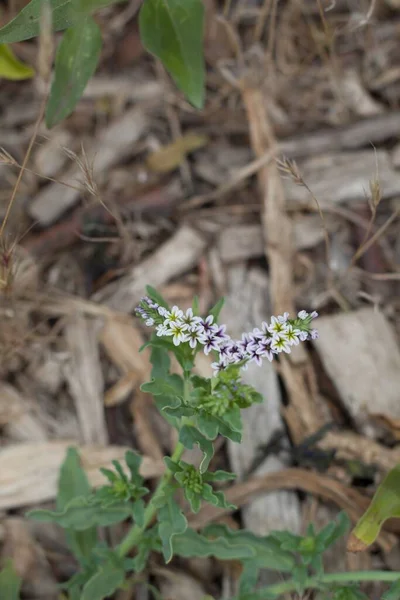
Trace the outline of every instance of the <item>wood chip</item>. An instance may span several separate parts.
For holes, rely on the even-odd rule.
[[[325,154],[298,163],[299,170],[304,180],[321,205],[364,201],[369,192],[370,181],[375,178],[379,179],[383,199],[400,194],[400,178],[397,171],[392,165],[389,153],[384,150],[372,150]],[[305,188],[297,185],[292,180],[284,180],[284,186],[289,205],[296,206],[315,207],[315,202]]]
[[[139,106],[125,113],[120,119],[114,121],[94,140],[84,149],[90,164],[93,162],[95,180],[98,185],[104,182],[109,168],[131,154],[134,145],[139,139],[147,127],[148,121],[145,111]],[[42,226],[47,226],[53,223],[65,212],[76,204],[79,198],[84,192],[84,178],[81,170],[77,164],[73,164],[67,174],[60,179],[66,183],[76,186],[82,185],[82,192],[78,189],[64,186],[57,183],[50,183],[42,189],[28,206],[30,216]]]
[[[4,427],[4,432],[8,438],[14,441],[39,442],[44,442],[48,437],[48,432],[45,423],[45,417],[39,407],[27,398],[23,397],[17,389],[9,384],[2,382],[0,384],[0,422]]]
[[[74,400],[83,443],[95,443],[103,445],[107,443],[107,431],[104,413],[104,386],[102,370],[100,360],[97,329],[96,323],[86,318],[81,314],[77,313],[75,317],[68,323],[65,334],[68,348],[70,353],[70,359],[64,369],[70,392]]]
[[[28,506],[56,498],[59,470],[69,447],[77,445],[75,440],[62,440],[43,443],[11,445],[0,449],[0,510],[6,510],[24,506]],[[112,468],[111,460],[115,459],[120,461],[124,465],[123,456],[128,448],[117,446],[100,447],[96,446],[78,446],[84,468],[92,486],[103,485],[105,481],[104,477],[99,471],[100,467]],[[164,463],[155,461],[145,455],[142,462],[140,471],[143,477],[151,478],[160,476],[164,470]]]
[[[155,251],[151,256],[135,267],[126,275],[117,281],[106,286],[94,295],[92,299],[96,302],[101,302],[114,309],[125,312],[131,312],[145,292],[146,284],[157,288],[194,267],[197,263],[207,244],[206,239],[195,230],[187,225],[182,225],[172,237]]]
[[[280,415],[281,395],[276,374],[271,364],[266,360],[261,368],[254,364],[250,364],[247,370],[242,373],[243,382],[253,386],[265,399],[262,404],[256,404],[242,412],[243,436],[241,445],[228,441],[228,451],[232,468],[239,478],[245,478],[254,466],[254,461],[259,458],[259,453],[277,432],[283,432],[284,426]],[[264,273],[255,269],[248,271],[244,265],[228,269],[228,292],[225,299],[225,304],[221,313],[221,322],[226,323],[230,335],[236,339],[240,339],[242,333],[251,330],[270,318],[268,300],[269,291],[268,281]],[[275,528],[289,529],[293,531],[299,531],[301,522],[299,504],[296,495],[289,492],[279,492],[257,499],[244,509],[243,518],[245,525],[253,531],[263,535]],[[264,460],[257,471],[262,474],[283,469],[283,463],[276,457],[271,456]]]
[[[321,358],[323,365],[337,390],[346,409],[363,432],[370,432],[368,413],[380,413],[392,418],[400,418],[400,405],[398,395],[400,387],[400,353],[393,330],[382,313],[370,308],[329,316],[318,319],[319,339],[313,342]]]

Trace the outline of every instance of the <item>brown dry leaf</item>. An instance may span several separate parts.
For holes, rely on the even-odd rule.
[[[354,489],[326,476],[302,469],[289,468],[276,473],[272,473],[259,477],[253,477],[243,483],[235,484],[225,492],[227,501],[239,507],[246,505],[253,495],[279,490],[297,489],[333,502],[347,513],[352,520],[356,523],[367,507],[370,502],[367,497]],[[203,527],[208,523],[217,519],[229,512],[229,509],[220,509],[213,506],[206,506],[196,515],[188,515],[189,525],[197,529]],[[385,552],[390,551],[396,540],[393,535],[384,532],[378,539],[378,543]]]
[[[5,426],[4,432],[8,438],[14,441],[24,441],[31,442],[35,441],[39,442],[44,441],[48,438],[48,432],[46,426],[46,415],[29,399],[25,397],[14,387],[6,383],[0,383],[0,423]]]
[[[178,168],[186,156],[186,155],[196,150],[205,146],[209,141],[207,136],[201,135],[194,132],[189,132],[178,138],[173,142],[152,153],[147,157],[146,162],[147,167],[151,170],[158,173],[166,173]]]
[[[0,510],[5,510],[23,506],[27,506],[55,498],[60,467],[70,446],[77,446],[81,457],[83,467],[87,474],[91,485],[98,486],[104,484],[104,477],[99,471],[100,467],[112,468],[111,460],[117,459],[124,465],[124,456],[128,448],[120,446],[83,446],[79,447],[75,440],[63,440],[32,444],[20,444],[7,446],[0,450]],[[143,477],[151,478],[160,476],[164,470],[164,463],[144,455],[140,470]]]
[[[138,330],[131,324],[121,322],[119,319],[109,319],[105,324],[100,334],[99,339],[111,361],[124,374],[131,373],[135,373],[140,381],[147,381],[150,377],[150,371],[149,353],[148,348],[139,353],[139,350],[144,343],[144,339]]]

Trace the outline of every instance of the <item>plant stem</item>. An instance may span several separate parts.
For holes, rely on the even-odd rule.
[[[162,494],[164,489],[171,479],[174,474],[168,469],[164,474],[144,513],[144,521],[141,527],[134,525],[122,541],[118,548],[118,554],[121,556],[126,556],[131,549],[136,546],[142,535],[153,519],[157,511],[156,501]],[[183,454],[185,447],[179,442],[178,442],[170,459],[174,462],[178,462]]]
[[[346,573],[326,574],[316,578],[309,578],[304,585],[304,589],[317,589],[325,585],[334,584],[343,584],[370,581],[393,582],[400,579],[400,572],[378,571],[356,571],[358,572]],[[252,600],[263,600],[266,598],[278,597],[282,594],[297,590],[297,584],[292,580],[287,581],[258,590],[251,595]]]

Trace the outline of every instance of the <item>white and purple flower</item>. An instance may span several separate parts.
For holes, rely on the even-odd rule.
[[[192,308],[188,308],[185,314],[181,319],[188,327],[188,328],[191,332],[191,330],[199,329],[200,325],[201,325],[202,321],[201,317],[197,316],[194,316]]]
[[[187,330],[187,325],[181,322],[171,322],[168,329],[166,329],[166,336],[172,336],[173,345],[177,346],[181,344],[180,343],[184,342],[189,341]]]

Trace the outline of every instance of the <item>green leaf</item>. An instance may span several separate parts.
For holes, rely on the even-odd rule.
[[[116,566],[111,563],[105,563],[98,571],[85,585],[82,592],[81,600],[102,600],[113,594],[117,588],[121,586],[125,579],[125,572],[123,568]]]
[[[224,493],[221,491],[214,491],[212,487],[208,484],[204,484],[202,492],[202,498],[211,504],[220,508],[224,508],[232,510],[236,510],[236,505],[230,504],[226,501]]]
[[[213,482],[217,481],[219,482],[224,481],[228,481],[236,479],[236,475],[235,473],[227,472],[222,470],[218,470],[214,472],[210,472],[205,475],[204,480]]]
[[[198,445],[204,454],[203,459],[199,467],[200,473],[205,473],[208,468],[214,452],[213,443],[205,437],[193,426],[184,425],[180,430],[179,441],[188,449],[193,449],[194,444],[198,444]]]
[[[100,55],[102,42],[100,29],[91,16],[81,17],[81,21],[66,31],[58,48],[55,61],[55,72],[46,109],[46,124],[49,129],[71,114],[82,95],[88,81],[96,69]]]
[[[156,289],[149,285],[147,285],[146,288],[147,295],[155,302],[161,306],[167,309],[169,309],[169,305],[168,304],[161,295]]]
[[[214,318],[214,322],[217,322],[219,318],[220,313],[223,307],[225,301],[224,298],[221,298],[212,308],[209,312]]]
[[[192,309],[194,316],[199,316],[200,312],[199,305],[199,298],[196,294],[193,299],[192,305]]]
[[[168,352],[165,348],[155,347],[153,346],[151,350],[150,361],[153,367],[151,373],[151,377],[156,380],[161,379],[165,377],[169,374],[170,366],[170,358]]]
[[[353,586],[345,586],[335,590],[333,595],[332,600],[368,600],[368,596],[361,592],[357,587]],[[384,600],[384,596],[382,596],[381,600]]]
[[[139,487],[141,486],[144,480],[139,471],[140,470],[140,466],[142,462],[142,457],[137,453],[129,449],[125,454],[125,461],[130,472],[130,478],[132,483]]]
[[[0,44],[0,79],[3,78],[10,80],[22,80],[30,78],[34,76],[35,72],[33,68],[21,62],[13,53],[11,49],[5,44]]]
[[[135,522],[139,527],[142,527],[144,523],[145,504],[143,500],[142,499],[138,499],[133,503],[132,508],[132,515]]]
[[[17,574],[14,568],[11,560],[7,560],[7,561],[4,567],[0,572],[0,598],[3,600],[19,600],[20,596],[20,591],[22,580]]]
[[[204,87],[205,73],[203,53],[203,37],[204,7],[201,0],[146,0],[141,9],[139,19],[141,38],[144,47],[160,59],[173,78],[178,87],[184,92],[191,103],[198,108],[202,108],[204,101]]]
[[[188,526],[187,520],[181,509],[172,497],[170,496],[164,506],[159,509],[158,514],[159,527],[158,531],[161,539],[164,558],[167,564],[172,559],[174,551],[173,548],[173,541],[174,537],[185,532]]]
[[[345,512],[341,512],[337,518],[337,522],[333,521],[326,526],[318,533],[316,537],[318,542],[323,544],[323,548],[324,550],[335,543],[339,538],[343,537],[348,530],[351,523],[349,518]]]
[[[214,556],[221,560],[229,560],[234,559],[244,561],[248,560],[262,568],[275,569],[286,572],[291,572],[296,562],[290,553],[281,551],[278,544],[268,536],[264,537],[259,537],[248,531],[234,531],[223,525],[210,525],[204,529],[201,534],[189,528],[182,534],[176,536],[173,540],[173,553],[183,557],[203,557]]]
[[[154,396],[159,396],[159,395],[176,397],[181,398],[183,397],[183,381],[181,377],[177,374],[173,374],[168,376],[164,378],[157,379],[153,379],[149,382],[141,385],[141,391],[152,394]]]
[[[91,501],[84,497],[77,497],[70,501],[62,511],[55,512],[48,510],[35,510],[28,513],[29,517],[42,522],[53,522],[58,523],[61,527],[78,531],[82,531],[95,526],[108,526],[112,524],[120,522],[130,516],[131,506],[127,503],[105,507]]]
[[[356,526],[353,530],[348,542],[348,548],[350,551],[355,550],[364,550],[375,541],[379,533],[384,522],[391,517],[400,517],[400,463],[389,472],[378,488],[367,510],[358,522]]]
[[[16,17],[0,29],[0,43],[9,43],[23,41],[39,35],[40,31],[41,5],[42,0],[31,0],[32,1],[20,11]],[[71,10],[71,0],[51,0],[53,30],[58,31],[64,29],[74,24],[78,18]]]
[[[0,43],[10,43],[22,41],[30,39],[39,35],[40,31],[41,11],[42,0],[31,0],[18,14],[16,17],[0,29]],[[60,31],[79,23],[82,18],[82,11],[87,13],[123,0],[82,0],[78,3],[73,3],[72,0],[50,0],[50,7],[52,11],[52,23],[54,31]]]
[[[382,595],[381,600],[400,600],[400,578],[399,580],[395,581],[386,592]]]
[[[91,492],[91,488],[85,472],[80,463],[79,455],[76,449],[72,447],[68,449],[66,457],[61,467],[58,485],[58,491],[56,503],[57,511],[64,511],[69,502],[76,497],[81,497],[88,496]],[[82,563],[90,556],[91,552],[97,541],[97,534],[95,526],[80,531],[66,530],[65,533],[68,544],[77,559]]]

